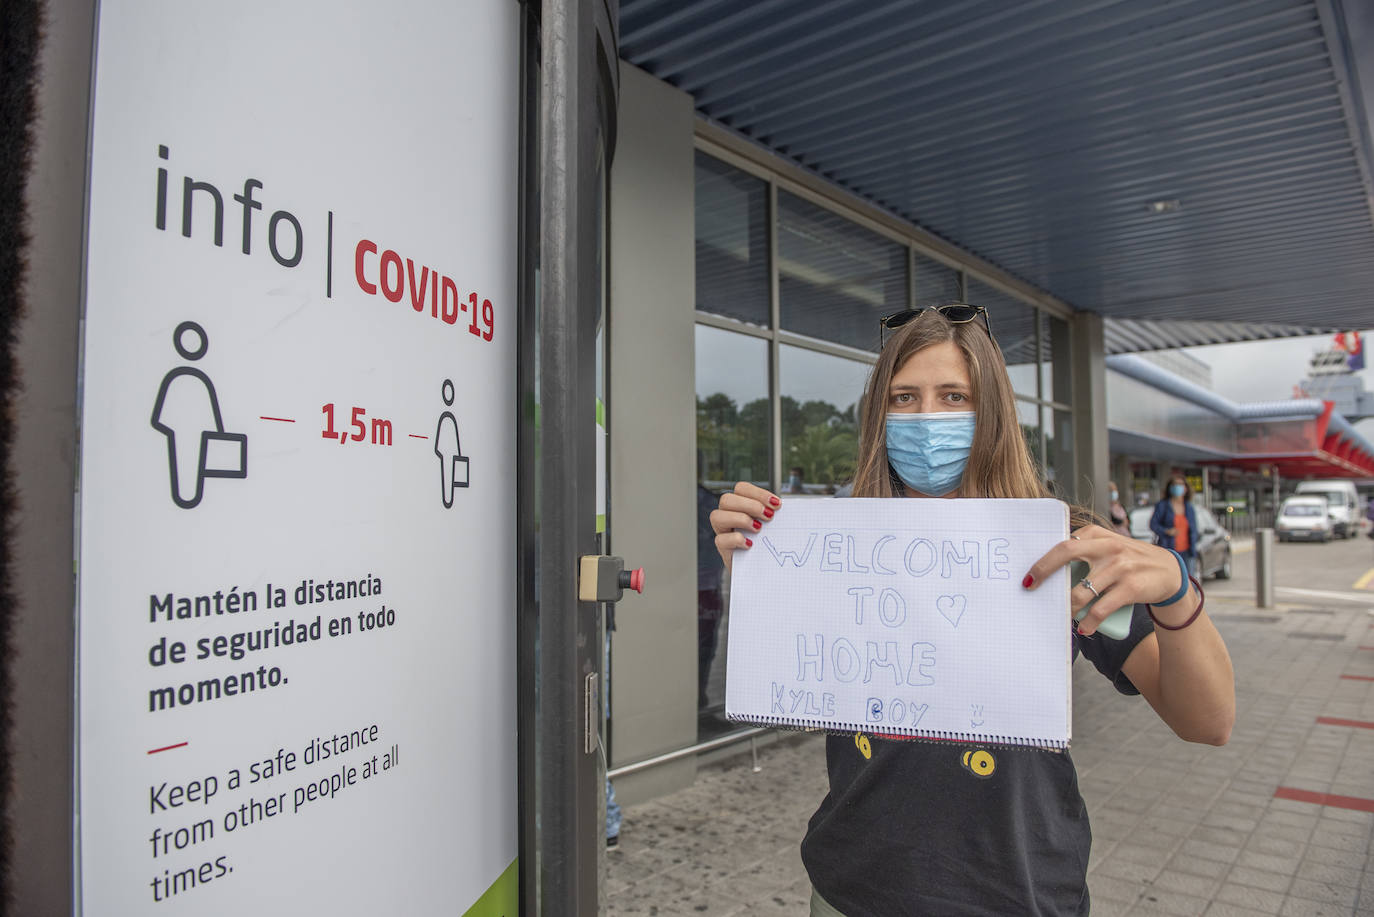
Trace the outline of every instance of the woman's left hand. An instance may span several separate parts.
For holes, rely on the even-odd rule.
[[[1086,576],[1093,588],[1086,588],[1082,581],[1070,591],[1072,613],[1075,618],[1091,601],[1092,606],[1077,627],[1082,635],[1092,635],[1108,615],[1120,608],[1140,603],[1152,604],[1169,600],[1183,584],[1178,561],[1170,551],[1139,540],[1111,532],[1097,525],[1087,525],[1075,531],[1070,539],[1057,544],[1033,565],[1023,581],[1023,587],[1034,589],[1058,569],[1075,560],[1084,561],[1090,568]],[[1180,602],[1180,611],[1191,612],[1193,603]]]

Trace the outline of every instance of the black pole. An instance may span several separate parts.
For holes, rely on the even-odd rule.
[[[536,807],[539,817],[539,914],[595,915],[598,905],[598,857],[605,841],[597,807],[603,774],[595,748],[587,750],[587,710],[599,712],[599,705],[588,707],[588,677],[600,674],[597,605],[577,600],[578,557],[595,552],[595,335],[602,279],[597,254],[603,187],[614,123],[615,75],[614,9],[601,0],[544,0],[541,19],[540,148],[540,267],[537,497],[538,647],[536,765]]]

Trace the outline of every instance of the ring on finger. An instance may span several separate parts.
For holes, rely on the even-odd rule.
[[[1087,588],[1095,595],[1093,596],[1100,598],[1100,594],[1088,578],[1084,578],[1077,584]]]

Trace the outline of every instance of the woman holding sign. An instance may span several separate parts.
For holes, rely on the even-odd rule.
[[[939,914],[1079,915],[1090,911],[1086,877],[1091,833],[1070,755],[1036,749],[890,740],[862,734],[827,737],[829,792],[810,822],[801,853],[813,885],[812,914],[854,917]],[[862,408],[858,467],[853,484],[854,497],[1042,498],[1050,496],[1029,454],[1018,423],[1011,383],[983,308],[960,304],[898,313],[881,321],[892,332],[870,376]],[[1203,592],[1178,554],[1087,523],[1025,570],[1022,586],[1031,590],[1060,568],[1079,560],[1091,570],[1070,592],[1076,647],[1123,694],[1142,696],[1183,740],[1224,745],[1235,719],[1233,676],[1227,648],[1203,609]],[[729,570],[734,551],[752,548],[752,536],[786,507],[778,495],[743,481],[723,496],[711,517],[716,546]],[[1131,608],[1129,632],[1119,641],[1095,634],[1106,617],[1119,608]]]

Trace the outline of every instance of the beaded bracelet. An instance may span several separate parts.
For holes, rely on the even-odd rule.
[[[1196,579],[1189,576],[1183,588],[1185,592],[1189,583],[1198,590],[1199,599],[1197,607],[1187,620],[1180,624],[1176,625],[1165,624],[1156,617],[1151,606],[1146,604],[1147,612],[1156,626],[1166,630],[1175,631],[1181,630],[1192,624],[1201,613],[1205,604],[1205,595],[1200,584]],[[1171,604],[1176,598],[1169,603],[1155,603],[1160,605]]]
[[[1165,607],[1176,603],[1186,595],[1189,585],[1190,577],[1185,560],[1176,550],[1165,548],[1176,560],[1179,566],[1181,575],[1181,585],[1178,591],[1170,598],[1153,604],[1159,607]]]

